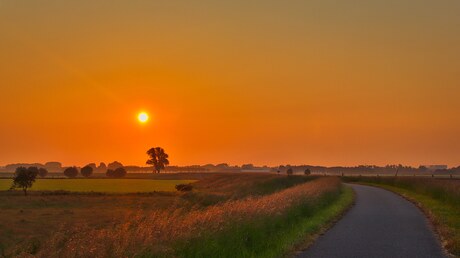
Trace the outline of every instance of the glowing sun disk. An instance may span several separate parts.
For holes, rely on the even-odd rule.
[[[142,112],[138,114],[138,118],[139,122],[144,123],[146,123],[149,119],[149,117],[147,113],[146,112]]]

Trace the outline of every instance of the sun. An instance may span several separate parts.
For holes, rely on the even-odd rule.
[[[139,122],[144,123],[145,123],[149,120],[149,116],[146,112],[142,112],[138,114],[138,118]]]

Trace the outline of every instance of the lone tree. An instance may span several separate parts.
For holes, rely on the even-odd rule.
[[[88,165],[84,167],[83,167],[80,172],[84,177],[90,177],[93,173],[93,167],[92,167]]]
[[[38,170],[36,167],[32,167],[28,169],[24,167],[18,167],[15,172],[15,175],[13,179],[13,184],[10,189],[21,188],[24,192],[25,196],[27,196],[27,189],[32,187],[33,184],[38,174]]]
[[[293,175],[293,169],[291,168],[290,167],[287,171],[287,175]]]
[[[147,151],[147,155],[150,157],[145,164],[152,165],[154,169],[154,172],[159,173],[160,173],[160,171],[165,169],[165,166],[169,165],[168,154],[166,154],[163,148],[159,147],[155,147]]]
[[[48,170],[44,168],[39,168],[38,171],[38,175],[43,178],[47,176],[48,172]]]
[[[306,169],[304,172],[305,175],[310,175],[311,173],[310,169]]]
[[[77,167],[69,167],[64,170],[64,175],[70,178],[74,178],[78,175],[79,171],[78,171]]]

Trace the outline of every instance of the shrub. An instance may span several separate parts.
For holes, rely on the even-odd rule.
[[[305,175],[310,175],[311,173],[310,169],[306,169],[304,172]]]
[[[185,192],[192,191],[193,187],[191,184],[179,184],[175,186],[175,187],[177,191]]]
[[[293,175],[293,169],[291,168],[290,167],[287,171],[288,176],[289,175]]]
[[[78,175],[79,171],[78,171],[77,167],[69,167],[64,170],[64,175],[68,177],[69,178],[74,178]]]

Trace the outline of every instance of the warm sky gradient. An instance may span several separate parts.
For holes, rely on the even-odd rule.
[[[258,1],[236,0],[227,1],[123,0],[0,0],[0,163],[61,161],[66,165],[118,160],[126,164],[144,164],[148,147],[162,146],[170,153],[172,165],[215,163],[298,164],[342,165],[402,163],[413,165],[438,163],[459,166],[460,159],[460,0],[388,0],[334,1],[326,0]],[[149,111],[151,121],[143,126],[137,122],[137,113],[142,110]]]

